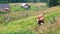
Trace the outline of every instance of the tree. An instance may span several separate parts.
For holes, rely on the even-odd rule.
[[[8,3],[8,0],[0,0],[0,3]]]
[[[58,5],[60,5],[60,0],[57,0]]]
[[[57,0],[48,0],[48,6],[51,7],[59,5],[58,4]]]

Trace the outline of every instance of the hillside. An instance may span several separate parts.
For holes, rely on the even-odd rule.
[[[60,23],[59,22],[60,22],[60,20],[59,20],[60,16],[59,15],[60,15],[60,10],[59,9],[60,9],[60,6],[49,8],[47,10],[43,10],[43,11],[46,11],[44,12],[46,14],[44,15],[45,22],[44,25],[42,25],[38,27],[38,24],[37,25],[36,16],[32,16],[25,19],[22,19],[17,21],[13,21],[6,24],[2,24],[2,25],[0,25],[0,34],[41,34],[42,33],[42,34],[60,34]],[[58,20],[56,22],[55,19],[57,18]],[[39,12],[36,13],[39,14]],[[57,17],[55,18],[55,17]],[[53,19],[51,20],[51,19]],[[53,18],[54,18],[54,19]],[[47,21],[48,20],[48,21]],[[52,22],[53,21],[53,22]]]
[[[21,8],[21,4],[23,3],[9,3],[10,8],[11,12],[9,11],[5,12],[3,11],[1,12],[0,10],[0,23],[2,23],[14,21],[26,18],[32,16],[39,14],[37,13],[39,12],[40,14],[41,10],[43,10],[47,9],[46,3],[26,3],[32,7],[28,10]]]

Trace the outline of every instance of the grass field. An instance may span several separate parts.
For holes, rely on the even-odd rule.
[[[46,3],[26,3],[29,4],[31,7],[30,10],[25,10],[25,9],[21,8],[21,3],[10,3],[9,5],[10,5],[10,10],[11,10],[11,12],[0,12],[0,18],[2,18],[2,19],[0,19],[0,23],[3,23],[4,22],[16,21],[17,20],[23,19],[31,16],[37,15],[38,13],[40,13],[40,11],[47,9],[47,7],[46,7]],[[3,18],[2,18],[3,17]]]
[[[60,34],[60,25],[59,23],[58,25],[59,21],[55,21],[55,19],[58,18],[60,14],[60,6],[55,7],[49,8],[45,10],[42,11],[46,11],[43,13],[45,13],[44,17],[45,21],[44,25],[43,25],[39,27],[38,26],[36,19],[37,19],[36,16],[37,15],[40,13],[38,11],[36,15],[27,17],[27,18],[15,21],[9,22],[6,24],[1,24],[0,27],[0,34]],[[57,24],[57,22],[58,22],[58,23]],[[55,17],[56,17],[56,18],[55,18]]]
[[[31,6],[30,11],[34,10],[38,10],[39,8],[39,10],[44,9],[45,6],[46,8],[46,3],[26,3]],[[20,8],[21,4],[22,3],[10,3],[9,5],[11,6],[11,10],[16,11],[26,11],[26,10],[22,8],[21,10],[21,6]]]

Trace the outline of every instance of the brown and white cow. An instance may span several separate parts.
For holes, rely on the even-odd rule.
[[[37,18],[37,21],[39,25],[42,25],[44,22],[43,14],[39,14]]]

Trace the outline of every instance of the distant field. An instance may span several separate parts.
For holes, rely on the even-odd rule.
[[[60,6],[53,7],[49,8],[47,8],[45,3],[29,3],[27,4],[32,5],[30,9],[31,10],[26,10],[19,8],[21,3],[10,3],[10,7],[11,5],[10,10],[11,8],[12,12],[2,13],[4,12],[0,13],[0,34],[60,34],[60,16],[59,18],[60,14]],[[39,13],[45,13],[44,18],[45,22],[44,25],[43,25],[39,27],[38,26],[36,19],[37,21],[37,15],[41,14]],[[7,16],[9,17],[6,17]],[[57,20],[58,20],[58,21],[57,22]],[[7,22],[6,23],[6,21],[7,21]]]
[[[46,7],[46,3],[26,3],[31,6],[30,11],[32,10],[36,10],[40,8],[41,9],[44,7]],[[18,11],[24,11],[22,10],[26,11],[25,10],[21,8],[21,4],[23,3],[10,3],[11,9],[11,10],[15,11],[13,10]]]
[[[37,6],[37,7],[42,6],[46,6],[46,3],[27,3],[28,5]],[[21,6],[22,3],[10,3],[10,6],[16,6],[14,5]]]
[[[31,6],[30,10],[26,10],[21,8],[21,3],[10,3],[9,6],[10,4],[10,8],[11,12],[0,12],[1,16],[0,16],[2,19],[0,19],[0,23],[7,21],[7,22],[12,21],[13,21],[26,18],[32,16],[36,15],[42,11],[43,10],[47,9],[46,3],[26,3],[29,4]],[[5,14],[5,15],[4,16],[4,14]],[[7,16],[7,17],[6,18],[6,16]],[[2,17],[3,17],[4,18],[2,18]]]

